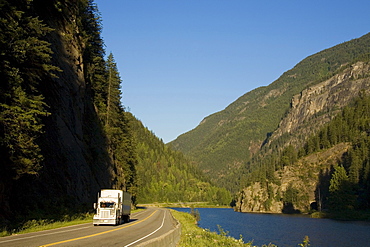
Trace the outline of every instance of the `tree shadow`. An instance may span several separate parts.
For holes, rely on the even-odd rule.
[[[287,214],[299,214],[302,212],[299,210],[294,208],[294,207],[293,203],[289,202],[284,202],[283,206],[282,213]]]
[[[332,165],[330,168],[326,169],[321,169],[319,173],[318,180],[315,191],[315,202],[311,203],[310,208],[311,206],[311,210],[314,210],[321,211],[327,208],[329,193],[330,180],[334,169]]]

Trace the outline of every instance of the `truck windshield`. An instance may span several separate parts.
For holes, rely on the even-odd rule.
[[[115,203],[113,202],[101,202],[100,204],[100,208],[114,208]]]

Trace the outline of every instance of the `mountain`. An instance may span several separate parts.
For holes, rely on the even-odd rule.
[[[319,211],[342,212],[336,215],[353,215],[354,210],[370,209],[370,109],[370,33],[359,38],[335,46],[308,57],[268,86],[258,88],[242,96],[223,110],[207,117],[193,130],[178,137],[170,145],[184,153],[218,184],[236,193],[236,205],[235,210],[245,212],[258,212],[291,213]]]
[[[282,150],[286,145],[291,144],[297,147],[304,142],[305,138],[331,119],[362,89],[368,90],[368,82],[362,78],[368,78],[368,58],[370,51],[370,33],[359,38],[343,43],[310,56],[300,62],[293,68],[289,70],[268,86],[258,88],[245,94],[232,103],[223,110],[207,117],[194,129],[180,136],[169,145],[189,156],[206,174],[219,184],[235,192],[242,186],[241,174],[246,173],[256,158],[261,155],[261,151],[267,149]]]
[[[140,122],[130,112],[126,113],[132,127],[136,148],[138,162],[136,166],[137,178],[137,203],[167,202],[208,202],[212,204],[229,205],[231,201],[231,193],[224,188],[221,188],[210,183],[209,179],[204,176],[200,169],[194,166],[181,152],[175,151],[166,145]]]
[[[283,147],[266,144],[266,148],[260,152],[260,156],[255,161],[250,163],[249,172],[245,173],[242,189],[238,196],[238,200],[236,204],[236,210],[247,212],[281,212],[285,213],[308,212],[316,210],[329,210],[333,212],[342,212],[338,215],[353,215],[354,210],[365,210],[370,208],[370,122],[369,69],[365,70],[365,77],[358,77],[351,68],[340,74],[349,79],[354,76],[351,81],[357,85],[366,86],[351,101],[330,120],[324,117],[326,123],[321,125],[320,121],[321,115],[313,122],[317,123],[308,127],[304,125],[289,138],[283,143],[292,143]],[[327,94],[324,89],[320,94],[313,94],[309,97],[312,106],[324,102],[317,96]],[[310,106],[302,102],[295,105],[306,113],[309,113]],[[294,122],[297,118],[289,118],[295,114],[288,114],[286,121]],[[282,125],[275,133],[279,135],[286,126]],[[307,136],[307,130],[315,133]],[[301,144],[297,143],[298,138],[302,140]],[[365,64],[369,65],[369,59]],[[290,112],[296,112],[295,108]],[[347,101],[343,94],[344,101]]]

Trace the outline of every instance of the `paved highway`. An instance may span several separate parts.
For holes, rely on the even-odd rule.
[[[131,222],[116,226],[93,226],[92,222],[90,223],[37,232],[10,236],[0,238],[0,246],[5,246],[9,247],[18,246],[90,246],[123,246],[127,247],[131,246],[135,246],[152,238],[155,238],[164,234],[174,228],[174,223],[170,214],[169,210],[161,208],[149,208],[144,211],[139,212],[131,215]]]

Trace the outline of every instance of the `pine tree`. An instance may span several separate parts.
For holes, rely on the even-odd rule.
[[[333,210],[351,210],[355,208],[355,204],[356,198],[353,192],[353,188],[346,171],[344,167],[340,165],[337,165],[330,181],[329,191],[330,193],[329,200],[330,208]]]
[[[2,81],[0,87],[0,127],[2,131],[0,133],[0,147],[2,155],[1,167],[5,176],[10,173],[13,178],[18,178],[24,174],[36,174],[41,166],[42,157],[40,148],[37,143],[37,139],[42,133],[42,117],[48,115],[44,101],[44,97],[39,93],[37,89],[41,80],[54,77],[53,71],[58,70],[56,67],[50,64],[51,56],[52,52],[47,41],[43,40],[44,36],[52,30],[41,22],[37,17],[33,17],[27,13],[18,9],[7,1],[0,2],[0,76]]]
[[[102,111],[105,112],[104,123],[104,128],[106,132],[110,154],[118,172],[118,176],[120,179],[116,185],[129,191],[135,196],[136,194],[136,164],[137,162],[131,127],[127,116],[121,103],[121,89],[120,91],[121,81],[117,67],[112,52],[108,57],[106,64],[107,80],[105,88],[107,91],[105,95],[107,95],[106,102],[106,109]]]
[[[107,84],[106,77],[106,66],[104,56],[105,56],[104,43],[101,37],[102,27],[101,18],[96,4],[91,0],[84,0],[79,2],[79,5],[81,16],[78,23],[82,38],[84,41],[83,57],[82,59],[84,63],[84,71],[86,83],[91,85],[94,103],[100,118],[103,122],[106,108],[107,91],[106,88]]]

